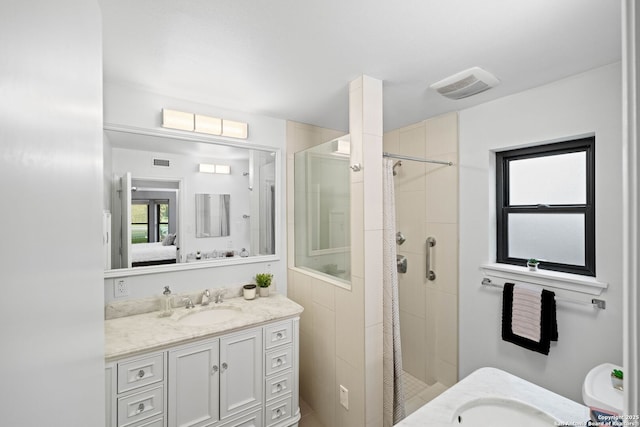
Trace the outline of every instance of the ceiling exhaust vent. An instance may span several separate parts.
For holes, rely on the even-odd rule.
[[[170,167],[170,160],[166,159],[153,158],[153,166],[158,167]]]
[[[474,67],[455,74],[431,85],[430,88],[434,89],[439,93],[444,96],[451,99],[462,99],[485,91],[497,85],[499,81],[497,78],[485,70],[478,67]]]

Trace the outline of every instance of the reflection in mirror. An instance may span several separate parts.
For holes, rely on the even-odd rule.
[[[230,231],[229,224],[229,214],[230,194],[225,194],[221,195],[215,194],[196,194],[196,237],[200,238],[229,236]]]
[[[111,127],[105,130],[105,193],[112,195],[105,203],[105,218],[110,218],[105,224],[105,268],[109,270],[161,265],[175,264],[162,269],[182,269],[187,262],[215,262],[222,259],[262,256],[275,255],[276,155],[275,151],[243,147],[225,142],[215,143],[208,138],[192,140],[180,135],[170,136],[164,131],[141,131]],[[213,170],[203,166],[217,166]]]
[[[131,185],[130,196],[124,204],[130,213],[128,224],[123,227],[122,240],[127,242],[128,250],[124,252],[130,255],[126,260],[126,266],[131,267],[136,267],[176,263],[178,255],[176,241],[176,235],[178,211],[177,202],[180,185],[180,181],[157,179],[140,179],[130,178]],[[129,179],[126,175],[124,179]]]
[[[311,269],[345,280],[350,280],[350,197],[349,140],[346,136],[295,154],[294,165],[295,179],[295,260],[296,266]]]

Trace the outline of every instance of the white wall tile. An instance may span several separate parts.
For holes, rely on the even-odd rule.
[[[382,245],[383,243],[382,230],[367,230],[365,233],[365,270],[364,291],[365,313],[365,321],[367,325],[370,325],[382,322],[383,270],[383,252]]]
[[[424,361],[424,355],[426,354],[425,327],[425,322],[423,318],[417,317],[407,312],[400,310],[401,339],[402,351],[403,369],[422,381],[426,382],[426,373]]]
[[[360,278],[353,278],[351,290],[348,290],[336,288],[336,356],[355,366],[361,366],[364,362],[364,313],[365,309],[364,304],[364,280]]]
[[[426,299],[426,290],[425,255],[416,253],[403,251],[398,251],[399,254],[407,257],[407,273],[398,273],[398,288],[400,305],[401,309],[425,320],[426,307],[425,303]]]
[[[436,291],[437,302],[436,317],[437,315],[436,326],[436,345],[437,359],[453,365],[457,364],[457,337],[458,335],[457,296],[443,292]]]
[[[364,183],[351,183],[351,260],[352,276],[356,276],[361,278],[365,278],[364,261],[364,227],[359,225],[363,224],[364,212]]]
[[[426,132],[426,157],[437,156],[458,151],[458,114],[453,112],[425,120]]]
[[[365,328],[365,351],[366,359],[365,364],[366,368],[365,373],[365,381],[367,397],[365,406],[366,420],[366,425],[369,426],[381,425],[383,412],[383,374],[383,327],[382,322]]]
[[[375,79],[368,76],[363,76],[363,128],[362,130],[364,134],[382,137],[383,133],[383,85],[381,80]]]
[[[427,236],[435,238],[436,242],[435,246],[431,248],[431,262],[433,271],[437,274],[435,281],[428,281],[426,285],[451,294],[457,294],[458,290],[458,233],[457,224],[431,223],[425,225]]]
[[[426,202],[427,202],[426,215],[427,222],[458,223],[458,205],[457,178],[458,166],[456,165],[457,157],[454,153],[442,156],[434,156],[433,159],[438,160],[455,162],[453,166],[431,164],[427,166],[426,179],[425,177],[426,189]]]
[[[353,365],[338,357],[336,361],[336,392],[335,396],[336,416],[336,424],[330,424],[339,427],[349,427],[362,425],[365,418],[365,404],[366,392],[364,386],[365,383],[363,365]],[[349,391],[349,410],[345,409],[339,402],[339,386],[342,385]]]
[[[312,298],[314,303],[319,304],[327,308],[332,311],[336,310],[335,309],[335,293],[336,287],[332,284],[316,278],[310,278],[311,284]]]

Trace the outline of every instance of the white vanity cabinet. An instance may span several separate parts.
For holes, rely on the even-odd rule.
[[[298,331],[299,317],[266,323],[227,334],[213,336],[209,335],[157,351],[106,363],[106,427],[285,427],[296,426],[299,419],[298,388]]]
[[[254,329],[169,350],[168,427],[207,427],[213,425],[219,420],[223,422],[242,412],[261,408],[262,400],[262,328]]]

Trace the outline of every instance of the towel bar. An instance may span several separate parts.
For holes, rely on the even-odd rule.
[[[604,310],[606,307],[606,301],[601,299],[593,298],[592,297],[591,302],[577,300],[568,298],[556,297],[557,301],[569,302],[579,304],[583,304],[592,305],[596,308]],[[501,285],[493,283],[490,279],[485,277],[482,281],[481,285],[489,287],[493,287],[502,289]]]

